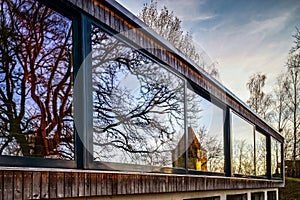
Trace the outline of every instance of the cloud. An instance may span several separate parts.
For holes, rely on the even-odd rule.
[[[182,20],[185,21],[192,22],[196,22],[208,20],[212,19],[218,16],[214,14],[201,14],[203,15],[193,16],[189,15],[185,16],[182,17]]]
[[[250,22],[243,26],[237,27],[238,29],[242,30],[242,34],[246,34],[250,36],[257,35],[267,35],[271,33],[274,34],[278,32],[284,28],[286,23],[290,16],[290,14],[288,13],[286,13],[282,15],[274,18],[268,18],[264,20],[257,21],[257,20],[250,21]]]
[[[183,22],[187,22],[187,23],[191,22],[208,20],[213,18],[217,15],[211,13],[203,12],[202,7],[206,4],[207,0],[194,0],[182,1],[166,0],[162,0],[158,2],[160,6],[166,6],[169,10],[174,12],[174,14],[180,18]]]

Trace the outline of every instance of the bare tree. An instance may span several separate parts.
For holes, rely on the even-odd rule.
[[[255,161],[254,166],[255,164],[255,174],[258,176],[265,176],[267,172],[267,151],[266,146],[267,148],[266,141],[266,136],[265,136],[260,133],[256,131],[255,136]]]
[[[265,119],[269,119],[270,115],[269,110],[271,106],[272,98],[271,100],[271,95],[265,94],[262,90],[265,84],[266,77],[265,75],[260,73],[256,73],[251,76],[247,84],[248,90],[249,88],[250,96],[248,100],[247,99],[247,104],[259,115],[263,118]]]
[[[172,162],[172,152],[176,147],[177,143],[184,133],[183,110],[184,87],[183,80],[148,58],[139,52],[94,26],[92,32],[92,43],[93,51],[92,55],[93,63],[93,72],[94,132],[94,159],[101,161],[105,161],[158,166],[171,166]]]
[[[0,0],[1,9],[0,14],[0,86],[0,102],[1,106],[0,115],[0,134],[1,142],[0,155],[17,155],[74,159],[72,108],[72,90],[71,77],[72,73],[71,58],[71,22],[40,3],[36,0]]]
[[[292,155],[291,151],[293,144],[293,137],[291,134],[290,125],[289,127],[290,122],[291,114],[288,104],[290,103],[290,100],[286,91],[287,88],[289,83],[287,80],[287,74],[282,74],[277,77],[277,79],[276,83],[272,91],[273,96],[272,107],[272,111],[270,117],[270,121],[275,127],[285,138],[284,149],[285,149],[284,154],[285,152],[284,158],[287,159],[291,159]]]
[[[290,56],[288,60],[287,84],[285,86],[286,91],[285,91],[287,95],[289,100],[288,107],[291,113],[291,118],[290,118],[294,140],[293,143],[293,160],[297,160],[297,159],[300,154],[298,146],[299,146],[300,124],[300,54],[299,49],[295,51],[293,47],[290,52]],[[299,36],[299,32],[298,30],[298,34]]]
[[[289,100],[289,99],[286,93],[286,88],[288,83],[286,80],[286,74],[282,74],[278,76],[275,86],[273,89],[273,96],[274,100],[272,101],[273,107],[273,111],[271,115],[271,121],[276,123],[276,127],[279,132],[283,132],[287,125],[288,120],[290,116],[290,113],[287,105]]]
[[[233,173],[235,173],[243,175],[254,175],[255,170],[254,165],[254,149],[253,144],[249,143],[247,140],[243,139],[237,139],[232,143],[234,143],[233,152],[233,158],[232,163],[233,161]]]
[[[199,52],[200,50],[195,47],[192,35],[188,32],[184,32],[181,27],[181,21],[178,17],[174,15],[173,11],[169,11],[165,5],[159,12],[157,5],[157,0],[151,0],[150,4],[145,4],[142,10],[138,15],[141,20],[145,22],[148,26],[154,30],[160,35],[169,41],[180,51],[188,58],[192,60],[207,72],[211,75],[216,78],[220,75],[216,67],[216,63],[209,63],[205,58],[205,52]]]

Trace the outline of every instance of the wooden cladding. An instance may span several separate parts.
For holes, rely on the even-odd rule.
[[[200,176],[179,176],[169,175],[147,174],[132,174],[82,171],[78,170],[66,171],[55,171],[44,169],[39,171],[31,170],[14,169],[4,170],[0,170],[0,199],[12,199],[16,200],[21,199],[52,199],[72,197],[87,197],[111,195],[138,194],[154,193],[198,191],[221,190],[249,189],[262,188],[274,188],[281,187],[283,183],[275,181],[246,179],[240,178],[232,178]]]

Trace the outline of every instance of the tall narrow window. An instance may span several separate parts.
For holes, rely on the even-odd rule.
[[[266,176],[267,174],[267,168],[266,170],[267,164],[267,160],[266,155],[267,157],[266,144],[266,136],[257,131],[256,130],[255,137],[255,161],[256,175],[259,176]]]
[[[223,115],[223,110],[205,99],[196,93],[189,89],[187,91],[187,115],[188,137],[188,169],[215,172],[224,172],[224,155],[223,132],[223,126],[224,122]]]
[[[231,114],[232,118],[231,117],[232,125],[232,151],[233,153],[232,158],[233,172],[234,174],[247,175],[255,175],[254,160],[254,126],[238,116],[232,112]]]
[[[125,170],[133,170],[132,165],[144,166],[136,169],[143,170],[152,170],[152,167],[170,167],[184,167],[185,160],[183,155],[185,147],[184,136],[184,81],[173,73],[148,58],[135,49],[130,47],[97,27],[93,25],[92,30],[92,67],[93,95],[93,154],[94,160],[99,161],[111,168],[115,167]],[[113,163],[122,163],[122,165],[117,165]]]
[[[278,199],[277,196],[277,192],[275,191],[268,191],[267,194],[267,200],[274,200]]]
[[[9,1],[1,1],[0,24],[0,141],[0,155],[40,157],[47,158],[70,159],[74,159],[73,130],[72,95],[73,91],[72,86],[72,37],[71,20],[43,5],[38,0],[11,0]]]
[[[282,162],[281,151],[281,143],[276,140],[277,139],[271,138],[271,172],[273,177],[282,177],[281,166]]]

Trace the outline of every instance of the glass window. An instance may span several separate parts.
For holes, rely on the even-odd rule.
[[[99,28],[93,25],[92,30],[92,68],[93,96],[93,154],[94,160],[104,162],[110,162],[109,166],[119,166],[112,163],[121,163],[120,168],[125,169],[126,164],[131,164],[144,166],[171,167],[184,167],[184,151],[185,147],[184,132],[184,81],[176,75],[129,46],[103,31]],[[148,170],[148,167],[141,167],[140,170]]]
[[[224,123],[223,110],[205,99],[188,88],[187,93],[187,115],[188,137],[188,168],[190,169],[206,171],[217,172],[224,172],[224,155],[223,132],[223,125]]]
[[[267,200],[276,200],[277,198],[277,192],[275,191],[268,191],[267,194]]]
[[[267,174],[267,168],[266,170],[267,164],[267,160],[266,155],[267,157],[266,144],[266,136],[257,131],[256,130],[255,137],[255,161],[256,175],[259,176],[266,176]]]
[[[282,162],[281,155],[281,143],[279,142],[275,139],[271,137],[271,172],[273,177],[282,177],[281,166],[281,160]]]
[[[183,199],[186,200],[220,200],[220,196],[215,196],[211,197],[207,197],[199,198],[195,198]]]
[[[247,200],[247,194],[238,194],[234,195],[228,195],[226,196],[226,200]]]
[[[67,18],[34,0],[11,0],[9,1],[1,1],[0,24],[0,142],[0,155],[40,157],[47,158],[70,159],[74,159],[74,134],[72,103],[73,99],[72,76],[73,69],[71,59],[72,61],[72,22]]]
[[[231,124],[232,132],[232,153],[233,151],[232,160],[232,166],[233,172],[234,174],[249,175],[255,175],[254,160],[254,126],[243,119],[232,112],[231,115],[232,116],[231,120],[232,126]]]
[[[255,193],[251,193],[251,200],[264,200],[264,192],[257,192]]]

